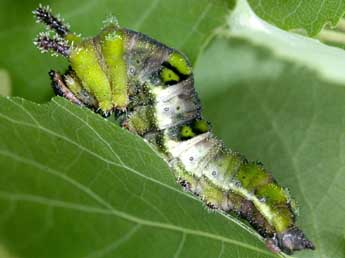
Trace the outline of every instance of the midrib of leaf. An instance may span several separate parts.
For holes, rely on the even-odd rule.
[[[212,239],[226,243],[235,245],[274,257],[277,256],[272,253],[239,241],[218,235],[203,231],[180,227],[172,224],[146,220],[116,209],[106,201],[89,188],[81,184],[60,172],[35,161],[27,159],[5,150],[0,150],[0,155],[34,167],[51,175],[59,178],[72,185],[85,194],[93,199],[106,209],[102,209],[95,207],[91,207],[73,203],[67,203],[60,200],[53,200],[45,198],[41,196],[19,195],[14,195],[10,193],[0,192],[0,198],[11,200],[20,200],[40,204],[51,205],[62,208],[78,210],[84,212],[94,212],[111,214],[122,219],[138,224],[155,228],[159,228]],[[142,174],[138,171],[124,164],[120,164],[105,158],[77,143],[69,138],[48,129],[40,125],[40,124],[31,112],[15,101],[24,101],[18,98],[5,98],[18,107],[30,117],[34,124],[29,123],[17,120],[0,112],[0,117],[16,125],[38,129],[42,132],[54,137],[58,138],[75,146],[81,150],[97,158],[110,165],[123,168],[143,178],[175,192],[183,195],[195,201],[197,199],[190,195],[185,193],[171,186],[165,184],[155,179]],[[248,231],[254,233],[240,222],[230,217],[222,214],[225,217]],[[54,100],[53,102],[67,113],[77,118],[77,116]],[[82,122],[96,134],[96,130],[85,121],[79,118],[78,119]],[[98,134],[104,144],[105,140],[102,136]],[[112,148],[109,144],[107,148]],[[39,106],[39,104],[32,104]]]

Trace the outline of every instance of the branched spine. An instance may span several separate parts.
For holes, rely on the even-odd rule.
[[[40,5],[37,9],[33,11],[33,13],[36,19],[36,22],[46,24],[50,29],[55,31],[56,33],[62,37],[65,37],[69,32],[69,25],[65,23],[64,23],[63,19],[60,18],[52,15],[51,10],[49,6],[44,6]]]
[[[51,38],[48,32],[41,32],[34,41],[34,43],[39,50],[43,53],[45,53],[51,51],[53,56],[54,55],[60,54],[64,56],[69,56],[71,47],[69,45],[66,40],[63,39],[57,35],[55,35]]]

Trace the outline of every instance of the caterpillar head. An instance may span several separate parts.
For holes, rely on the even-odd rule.
[[[49,7],[40,6],[33,12],[38,23],[43,23],[47,26],[48,31],[39,34],[33,43],[43,52],[49,52],[55,55],[60,55],[66,57],[70,64],[70,69],[62,76],[53,72],[49,73],[53,80],[53,88],[58,89],[57,93],[62,96],[71,100],[76,99],[80,100],[82,104],[98,111],[105,116],[109,115],[116,109],[124,110],[128,104],[127,87],[127,77],[123,55],[124,46],[123,33],[114,19],[108,19],[106,25],[97,37],[93,38],[81,38],[80,35],[70,32],[69,27],[59,17],[52,15],[51,11]],[[113,85],[117,85],[115,91]],[[68,98],[71,96],[75,97],[72,99]]]
[[[298,228],[297,227],[293,227],[285,231],[286,232],[276,234],[273,238],[269,239],[268,240],[266,244],[267,244],[268,248],[275,252],[283,251],[284,253],[291,254],[295,251],[300,250],[306,249],[310,249],[314,250],[316,248],[315,247],[311,241],[307,239],[303,232]]]

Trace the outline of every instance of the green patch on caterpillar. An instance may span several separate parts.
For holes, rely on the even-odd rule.
[[[40,6],[34,12],[38,21],[45,24],[56,34],[52,37],[52,32],[40,33],[33,43],[42,51],[64,56],[69,60],[70,66],[64,74],[52,70],[49,73],[55,93],[78,105],[86,107],[106,117],[113,115],[121,127],[125,128],[143,138],[159,151],[169,165],[178,182],[187,191],[200,197],[209,209],[222,211],[228,214],[236,215],[249,222],[266,241],[269,248],[274,252],[283,252],[290,254],[297,250],[314,249],[314,245],[295,224],[297,214],[294,201],[287,190],[278,184],[271,174],[258,162],[249,162],[240,154],[231,150],[211,132],[211,124],[202,117],[201,104],[195,90],[191,64],[185,55],[141,33],[119,26],[116,19],[110,19],[96,37],[85,39],[70,31],[68,26],[51,14],[50,8]]]

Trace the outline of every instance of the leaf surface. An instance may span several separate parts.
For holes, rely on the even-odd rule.
[[[209,212],[201,203],[190,195],[182,191],[164,162],[151,148],[138,137],[133,135],[89,111],[75,106],[59,98],[55,98],[51,104],[39,105],[19,99],[13,99],[0,97],[0,135],[4,136],[0,142],[0,162],[1,166],[0,187],[0,242],[4,251],[15,257],[22,258],[53,257],[93,257],[239,257],[274,257],[255,236],[247,227],[229,217],[216,213]]]

